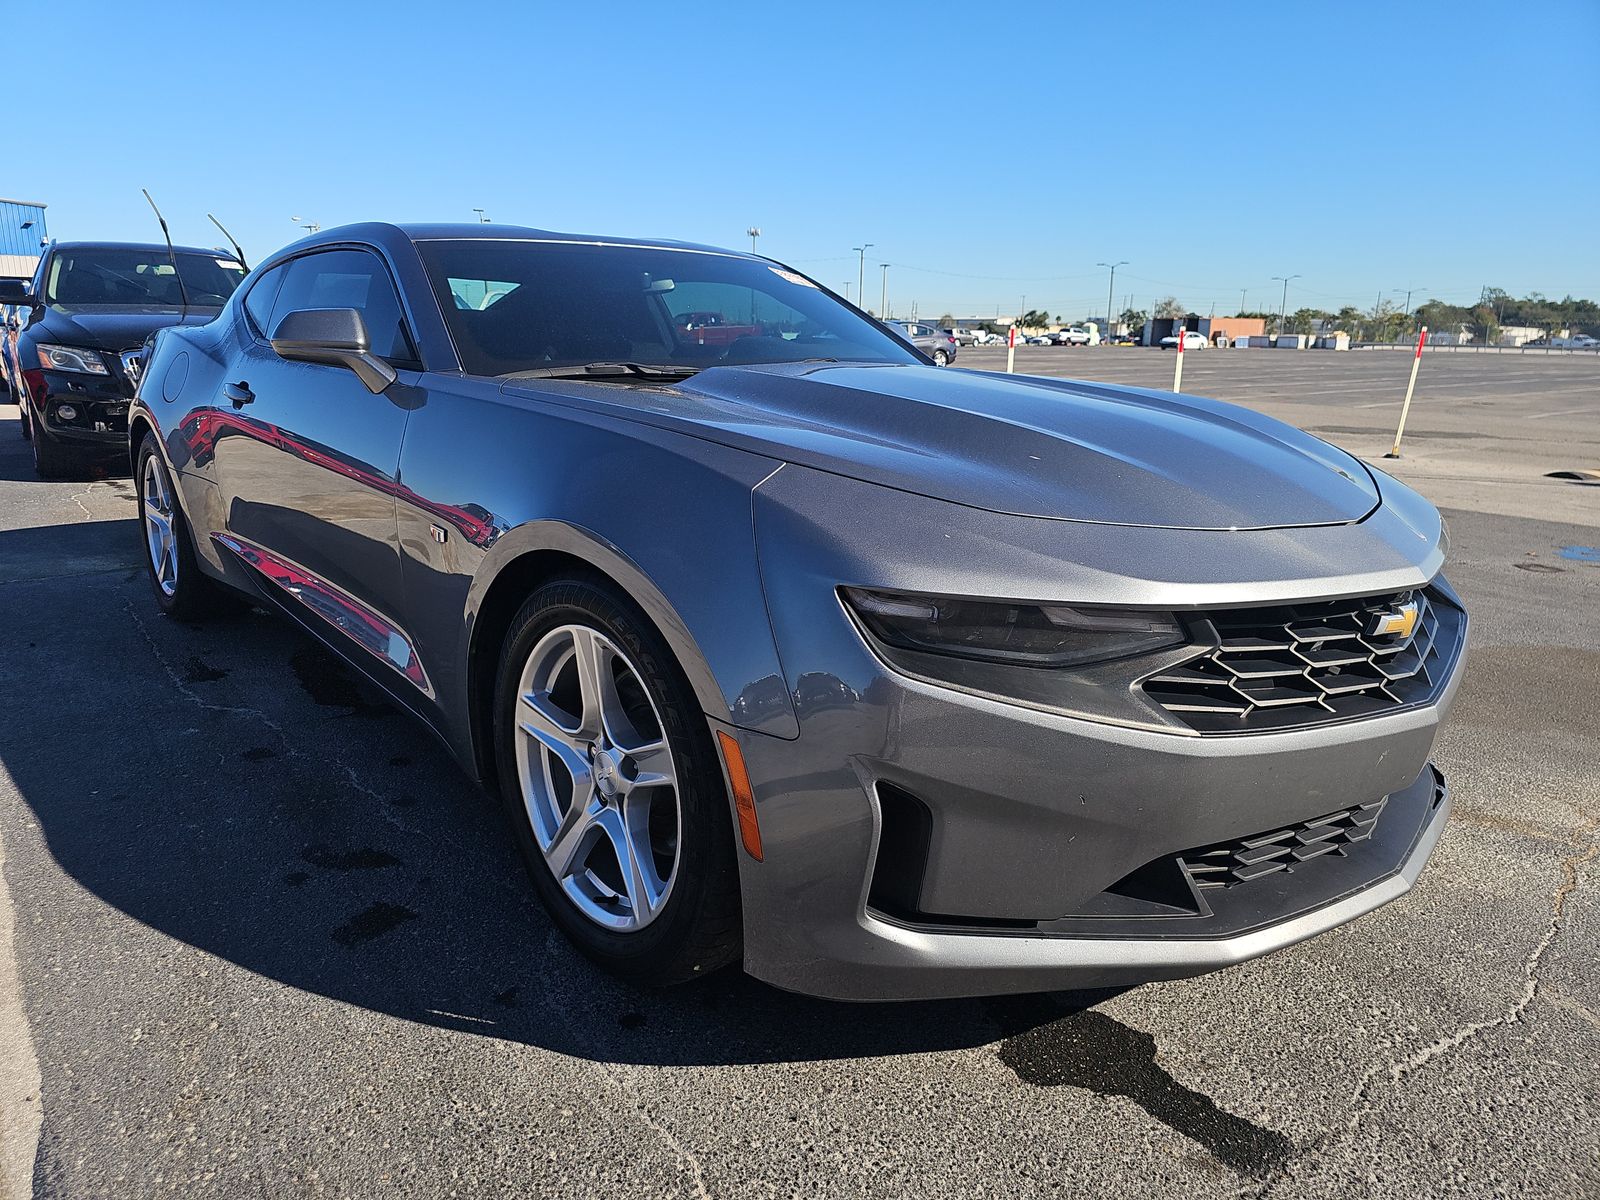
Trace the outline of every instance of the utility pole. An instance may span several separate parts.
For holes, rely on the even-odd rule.
[[[1112,311],[1114,298],[1114,283],[1115,271],[1119,265],[1128,265],[1127,260],[1114,263],[1107,263],[1103,262],[1097,263],[1098,266],[1110,268],[1110,279],[1108,283],[1108,308],[1106,316],[1107,326],[1105,333],[1109,334],[1114,320]]]
[[[1287,277],[1272,277],[1274,281],[1281,281],[1283,285],[1283,293],[1280,312],[1280,324],[1278,330],[1279,335],[1285,333],[1286,321],[1287,282],[1302,276],[1298,273]]]
[[[844,297],[847,302],[849,302],[850,296],[850,281],[846,280],[842,285],[844,293]]]
[[[751,238],[752,254],[757,253],[757,240],[761,235],[761,228],[754,226],[747,228],[747,235]]]
[[[1406,294],[1405,309],[1408,321],[1408,327],[1413,327],[1414,315],[1411,305],[1412,293],[1419,292],[1424,289],[1426,285],[1409,287],[1405,289]]]
[[[1241,317],[1246,311],[1245,305],[1247,290],[1242,288],[1241,291],[1241,301],[1239,310]]]
[[[879,317],[886,320],[890,317],[887,303],[887,274],[890,264],[881,262],[882,274],[882,286]]]
[[[873,243],[865,243],[861,246],[851,249],[859,254],[858,263],[858,275],[857,288],[860,301],[864,304],[864,271],[865,251],[873,247]]]

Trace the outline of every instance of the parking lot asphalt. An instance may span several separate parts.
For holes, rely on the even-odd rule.
[[[1452,824],[1415,890],[1397,903],[1312,942],[1216,975],[1120,992],[852,1007],[778,993],[732,971],[668,993],[639,993],[595,973],[567,948],[534,900],[495,809],[422,733],[300,633],[257,610],[199,628],[160,618],[148,593],[128,479],[37,482],[11,406],[0,409],[0,1013],[0,1196],[536,1196],[1474,1196],[1600,1195],[1600,616],[1600,489],[1545,478],[1546,471],[1600,466],[1600,359],[1427,355],[1403,458],[1386,465],[1445,508],[1454,542],[1449,573],[1474,614],[1467,680],[1437,752],[1456,796]],[[1410,362],[1404,354],[1211,351],[1186,356],[1185,389],[1262,408],[1375,460],[1388,446]],[[1170,387],[1172,356],[1146,350],[1023,348],[1019,370]],[[1003,370],[1004,351],[965,351],[959,366]]]

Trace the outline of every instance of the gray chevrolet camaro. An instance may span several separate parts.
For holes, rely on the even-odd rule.
[[[858,310],[778,262],[713,248],[500,227],[361,225],[327,231],[283,250],[255,269],[213,323],[155,334],[130,420],[132,458],[155,601],[174,618],[195,620],[237,591],[285,613],[361,669],[500,795],[537,892],[572,943],[608,969],[645,982],[677,982],[733,962],[781,987],[838,998],[887,999],[1126,984],[1203,973],[1294,943],[1365,913],[1409,889],[1440,836],[1450,805],[1429,752],[1460,675],[1468,618],[1442,573],[1446,537],[1437,510],[1405,486],[1317,439],[1255,413],[1201,398],[1089,383],[940,370]]]

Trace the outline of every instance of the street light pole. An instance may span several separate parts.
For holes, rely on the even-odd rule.
[[[757,240],[763,231],[758,227],[752,226],[747,229],[747,235],[751,238],[752,252],[754,255],[757,251]]]
[[[842,284],[844,292],[844,297],[847,302],[849,302],[850,296],[850,281],[846,280]]]
[[[484,208],[475,208],[472,209],[478,216],[479,223],[490,223],[488,218],[486,217]]]
[[[882,274],[882,285],[879,317],[886,320],[890,316],[887,304],[887,274],[890,264],[881,262]]]
[[[864,303],[864,271],[865,251],[873,247],[873,243],[865,243],[861,246],[851,249],[859,254],[858,265],[858,276],[857,287],[859,300]]]
[[[1301,277],[1299,273],[1286,277],[1272,277],[1274,281],[1281,281],[1283,285],[1283,293],[1280,311],[1280,318],[1279,335],[1284,334],[1286,323],[1286,311],[1287,285],[1290,280]]]
[[[1108,287],[1107,327],[1105,333],[1110,334],[1113,321],[1112,311],[1114,300],[1114,283],[1115,271],[1119,265],[1128,265],[1127,261],[1123,260],[1116,263],[1100,263],[1096,265],[1110,268],[1110,279]]]

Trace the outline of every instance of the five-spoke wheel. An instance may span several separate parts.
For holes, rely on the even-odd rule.
[[[518,773],[527,812],[544,859],[562,890],[581,913],[605,928],[626,932],[640,929],[655,919],[673,888],[680,838],[677,772],[660,717],[636,668],[610,638],[594,629],[572,623],[547,632],[528,656],[518,686]]]
[[[665,639],[632,600],[607,578],[577,572],[536,586],[509,625],[501,651],[495,695],[497,767],[505,806],[536,890],[556,923],[580,950],[606,969],[641,983],[672,984],[706,973],[737,959],[742,941],[732,808],[704,709]]]
[[[144,458],[141,483],[146,540],[154,584],[166,596],[174,596],[177,589],[179,565],[173,522],[174,505],[171,488],[159,456],[149,455]]]

